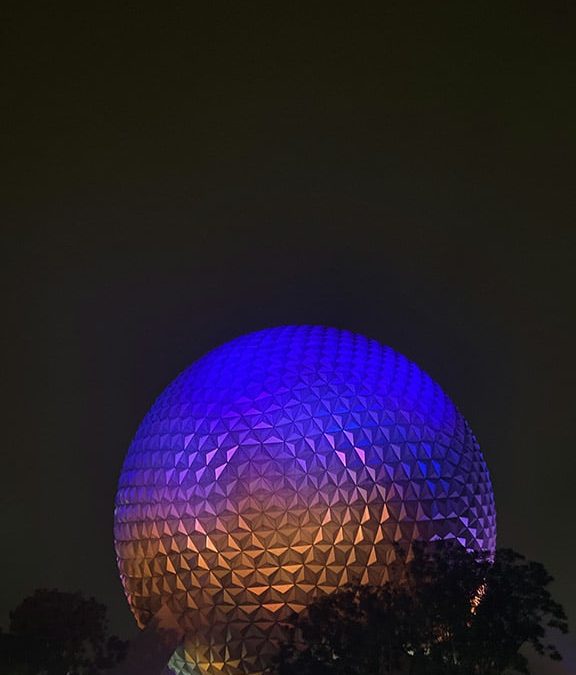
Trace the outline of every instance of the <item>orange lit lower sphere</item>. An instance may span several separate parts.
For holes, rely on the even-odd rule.
[[[394,541],[408,546],[415,540],[455,539],[470,550],[494,551],[496,533],[494,500],[489,475],[477,442],[464,419],[446,394],[418,367],[388,347],[346,331],[319,327],[299,326],[270,329],[241,337],[209,353],[181,374],[158,399],[142,423],[130,447],[120,478],[115,511],[115,537],[119,568],[130,606],[141,628],[165,608],[176,618],[185,634],[184,648],[172,661],[172,668],[182,673],[207,675],[258,674],[268,665],[283,634],[282,621],[293,611],[299,612],[321,593],[330,593],[347,582],[382,583],[394,558]]]

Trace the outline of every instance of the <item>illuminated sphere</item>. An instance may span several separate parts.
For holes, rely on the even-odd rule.
[[[262,672],[282,635],[282,621],[293,611],[300,611],[321,593],[330,593],[347,582],[382,583],[395,556],[394,541],[408,548],[413,540],[456,540],[469,550],[494,552],[496,531],[494,499],[488,471],[475,438],[464,418],[441,388],[414,363],[380,343],[346,331],[321,327],[298,326],[269,329],[246,335],[213,350],[182,373],[157,400],[141,424],[130,447],[120,477],[115,514],[115,542],[121,576],[132,611],[142,628],[165,605],[177,618],[186,635],[183,672],[226,675]]]

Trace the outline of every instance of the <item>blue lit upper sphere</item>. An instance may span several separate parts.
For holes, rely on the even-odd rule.
[[[289,612],[302,610],[313,598],[352,581],[379,584],[387,579],[388,569],[395,556],[394,541],[409,547],[414,540],[453,539],[472,550],[494,551],[496,533],[494,500],[487,467],[469,426],[444,391],[411,361],[377,342],[346,331],[320,327],[298,326],[269,329],[243,336],[212,351],[183,372],[158,399],[142,423],[130,447],[120,478],[115,515],[115,540],[121,576],[131,608],[141,626],[167,605],[186,632],[185,652],[191,671],[209,674],[261,673],[282,636],[281,623]]]

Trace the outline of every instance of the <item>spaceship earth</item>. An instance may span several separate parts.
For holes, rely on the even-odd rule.
[[[282,622],[290,613],[304,609],[314,598],[350,582],[379,584],[386,580],[396,541],[408,549],[412,541],[455,540],[471,551],[495,551],[496,515],[489,474],[476,439],[464,418],[438,384],[407,358],[371,339],[344,330],[312,326],[288,326],[253,332],[214,349],[179,375],[158,398],[142,422],[129,449],[120,477],[115,510],[115,544],[121,577],[132,612],[141,628],[167,607],[185,632],[184,647],[172,661],[172,669],[185,674],[228,675],[262,673],[283,636]]]

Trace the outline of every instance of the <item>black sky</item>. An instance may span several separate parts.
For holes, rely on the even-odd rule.
[[[3,294],[5,415],[1,478],[3,561],[0,624],[6,625],[6,612],[37,586],[81,589],[109,605],[114,628],[128,634],[133,626],[117,576],[112,545],[112,509],[117,476],[131,436],[154,398],[179,371],[211,347],[247,331],[283,323],[319,323],[350,328],[381,340],[415,360],[446,388],[473,426],[492,472],[499,518],[499,542],[544,562],[557,579],[554,590],[576,623],[574,368],[574,271],[576,196],[576,11],[570,2],[501,2],[480,6],[472,2],[268,3],[23,3],[12,0],[3,4],[2,19]]]

